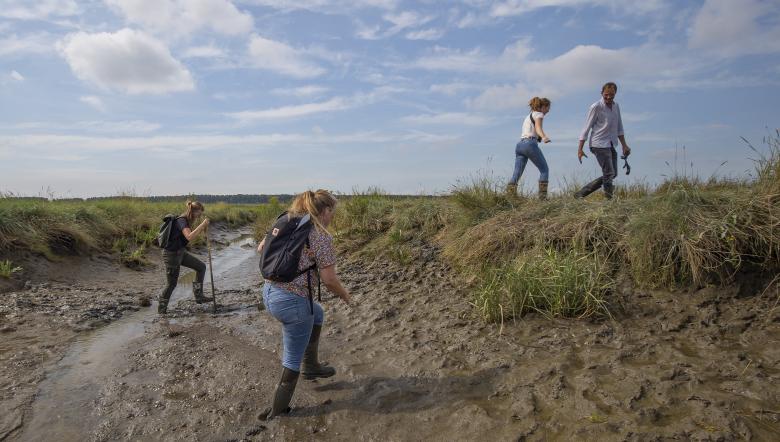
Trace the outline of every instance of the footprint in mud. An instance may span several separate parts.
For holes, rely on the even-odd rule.
[[[344,399],[333,400],[324,404],[296,409],[294,414],[298,416],[312,416],[328,414],[341,410],[352,410],[380,414],[418,411],[448,406],[457,401],[481,401],[486,400],[495,393],[498,377],[506,372],[506,368],[500,367],[480,371],[468,376],[458,376],[439,378],[413,377],[405,376],[397,378],[379,377],[369,377],[350,382],[340,381],[314,388],[319,392],[337,391],[353,391],[352,396]]]

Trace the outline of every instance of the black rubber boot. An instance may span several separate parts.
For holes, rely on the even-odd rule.
[[[539,181],[538,190],[538,196],[540,200],[545,200],[547,199],[548,191],[548,181]]]
[[[611,200],[613,197],[614,189],[614,185],[611,183],[603,185],[605,198]]]
[[[599,177],[582,187],[579,191],[575,193],[575,198],[583,198],[594,192],[602,187],[603,178]]]
[[[158,314],[163,315],[167,314],[167,308],[169,300],[170,299],[164,299],[160,298],[158,302]]]
[[[196,304],[200,304],[213,301],[213,298],[204,296],[203,291],[203,283],[193,282],[193,294],[195,298]]]
[[[299,372],[283,367],[281,380],[276,389],[272,405],[272,407],[265,410],[258,416],[263,420],[270,420],[279,415],[288,413],[292,410],[289,406],[299,377]]]
[[[306,379],[326,378],[335,375],[336,371],[333,367],[329,366],[325,363],[320,363],[318,360],[318,344],[322,327],[321,325],[314,325],[308,345],[303,355],[302,368],[302,373]]]

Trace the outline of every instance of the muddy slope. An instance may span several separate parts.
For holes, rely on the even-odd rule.
[[[280,330],[278,324],[256,306],[259,289],[256,258],[251,249],[216,278],[222,306],[217,316],[183,298],[171,319],[143,318],[143,333],[119,348],[106,364],[81,416],[80,440],[424,440],[780,440],[780,312],[777,287],[706,289],[693,293],[636,292],[626,288],[621,295],[621,315],[606,321],[547,320],[533,317],[499,326],[486,325],[473,315],[465,288],[437,258],[436,249],[426,246],[419,248],[412,266],[404,267],[387,261],[342,260],[339,272],[354,294],[355,304],[351,308],[325,295],[326,323],[321,351],[339,372],[332,379],[299,382],[290,416],[263,423],[257,416],[269,402],[279,375]],[[33,440],[37,430],[24,426],[10,436],[10,440]]]

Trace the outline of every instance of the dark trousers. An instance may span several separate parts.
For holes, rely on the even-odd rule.
[[[613,146],[609,148],[597,148],[591,147],[590,149],[594,154],[602,170],[601,184],[604,186],[605,190],[613,185],[613,180],[617,175],[618,156],[616,150]]]
[[[206,266],[203,262],[191,254],[185,248],[178,251],[173,251],[163,250],[163,260],[165,265],[167,284],[160,297],[160,300],[167,302],[171,295],[177,285],[181,266],[190,268],[196,271],[196,282],[202,285],[205,276]]]

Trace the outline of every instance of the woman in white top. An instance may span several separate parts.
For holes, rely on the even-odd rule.
[[[515,196],[517,192],[517,184],[529,159],[538,168],[540,173],[538,190],[540,199],[546,199],[547,195],[549,176],[548,165],[538,143],[540,142],[549,143],[550,141],[543,129],[543,118],[549,112],[551,103],[549,99],[545,98],[534,97],[529,101],[530,113],[523,122],[521,139],[515,148],[516,157],[514,171],[506,190],[511,196]]]

